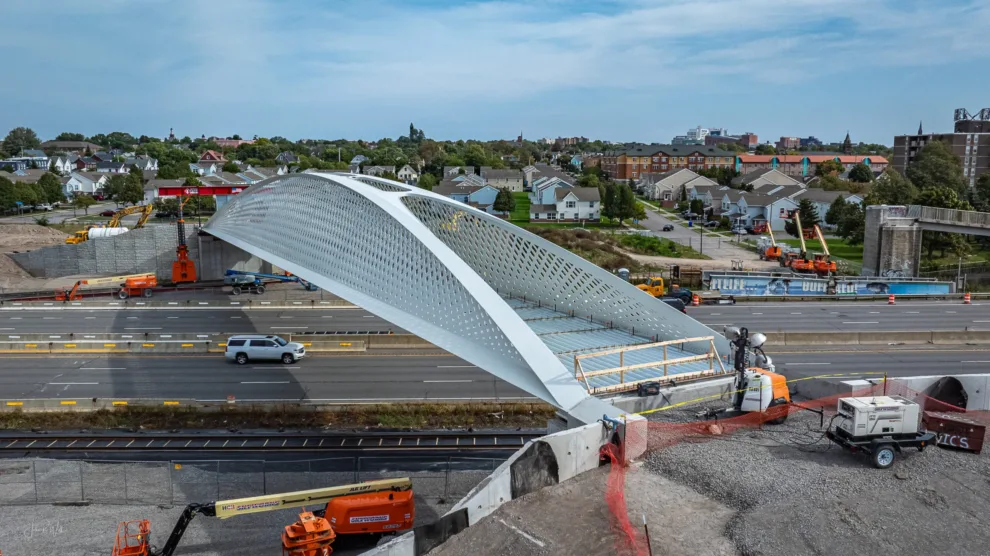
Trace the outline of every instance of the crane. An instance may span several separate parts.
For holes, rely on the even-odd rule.
[[[819,226],[815,223],[814,230],[821,244],[824,253],[814,255],[814,265],[816,273],[820,275],[826,276],[837,271],[837,265],[831,258],[827,243]]]
[[[224,519],[249,514],[323,504],[324,509],[300,513],[300,521],[286,527],[282,536],[283,554],[298,555],[329,555],[331,551],[329,547],[337,535],[356,537],[363,536],[378,537],[412,528],[414,520],[414,506],[412,484],[410,478],[396,478],[339,486],[188,505],[181,514],[164,546],[159,550],[150,546],[150,522],[146,520],[127,521],[119,523],[112,556],[172,556],[188,526],[197,514]]]
[[[106,226],[89,225],[83,230],[75,232],[72,236],[66,237],[65,244],[79,244],[89,239],[89,231],[94,228],[102,228],[100,227],[115,228],[120,227],[121,219],[128,215],[141,212],[141,216],[133,229],[138,229],[144,226],[152,213],[153,209],[153,205],[148,204],[144,205],[135,205],[121,209],[115,212]]]
[[[188,255],[188,247],[186,242],[185,229],[185,223],[183,217],[183,208],[186,203],[192,197],[186,196],[179,201],[179,212],[176,224],[178,236],[178,245],[176,251],[177,260],[172,265],[172,283],[177,283],[195,282],[197,278],[195,265]]]

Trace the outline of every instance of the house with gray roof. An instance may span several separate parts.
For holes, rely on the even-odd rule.
[[[523,171],[510,169],[490,169],[483,172],[481,176],[486,183],[500,189],[504,188],[514,192],[519,192],[523,191],[524,179]]]
[[[601,217],[601,202],[598,188],[592,187],[561,187],[554,190],[554,204],[534,204],[530,206],[530,222],[576,222],[587,221],[598,222]]]
[[[651,200],[660,201],[675,201],[680,199],[681,190],[695,185],[704,186],[718,185],[717,182],[688,169],[677,169],[662,173],[654,173],[648,172],[641,175],[637,183],[637,188]]]
[[[744,186],[752,186],[753,189],[759,189],[769,185],[781,186],[788,185],[802,185],[802,182],[787,175],[777,169],[772,168],[770,169],[760,169],[732,179],[732,186],[739,188],[744,188]]]
[[[364,167],[363,172],[366,175],[368,175],[380,177],[381,175],[386,173],[395,174],[395,165],[387,166],[382,165],[380,166],[368,166]]]

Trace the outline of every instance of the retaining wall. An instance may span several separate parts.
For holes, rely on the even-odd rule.
[[[154,272],[160,281],[170,280],[177,244],[176,228],[172,225],[152,225],[109,238],[89,240],[76,245],[60,244],[8,255],[33,276],[44,278],[75,276],[121,275]],[[227,268],[266,273],[271,273],[271,265],[238,248],[211,236],[200,236],[190,229],[186,231],[191,260],[195,261],[199,280],[220,280]]]

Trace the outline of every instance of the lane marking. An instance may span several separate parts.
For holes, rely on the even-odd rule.
[[[845,321],[841,324],[879,324],[879,322],[877,321]]]
[[[437,368],[477,368],[476,366],[472,365],[448,365],[444,366],[437,366]]]
[[[288,381],[244,381],[239,384],[287,384],[290,382]]]
[[[65,386],[74,385],[97,385],[100,383],[96,382],[72,382],[70,383],[49,383],[49,385],[67,385]]]
[[[280,366],[269,366],[265,367],[257,366],[253,366],[252,369],[299,369],[302,367],[296,366],[284,366],[286,367]]]
[[[180,317],[170,316],[165,318],[169,319],[177,319]]]
[[[125,328],[125,330],[160,330],[163,328],[159,327],[139,327],[135,328]]]
[[[424,380],[423,383],[469,383],[474,382],[473,380]]]
[[[61,317],[42,317],[42,320],[61,320]]]
[[[972,364],[985,364],[990,363],[990,359],[985,361],[962,361],[959,363]]]
[[[306,326],[294,326],[290,327],[269,327],[274,330],[279,329],[286,329],[293,330],[309,328]]]
[[[140,317],[128,316],[130,317],[126,317],[126,319],[131,320],[136,320]]]
[[[990,320],[975,320],[971,322],[978,323],[986,323],[990,322]]]
[[[762,312],[756,313],[758,312],[755,312],[751,314],[754,315],[763,315],[763,313]]]
[[[830,365],[830,362],[794,362],[792,363],[782,363],[782,365],[799,366],[811,366]]]
[[[363,318],[375,318],[375,316],[373,315],[364,315]]]
[[[803,313],[797,312],[792,312],[789,314],[794,315],[800,315]]]
[[[84,367],[77,369],[80,370],[126,370],[126,368],[110,368],[90,367]]]
[[[0,328],[0,330],[14,330],[16,329],[11,327],[9,328]]]
[[[721,316],[721,313],[710,313],[710,316]]]
[[[507,527],[511,529],[527,540],[541,548],[545,548],[545,543],[526,533],[520,529],[508,523],[499,517],[498,520]]]
[[[98,317],[84,317],[85,320],[90,320],[95,319]]]
[[[233,319],[239,319],[242,317],[236,316],[233,316],[229,318]]]
[[[872,311],[870,312],[868,313],[870,314],[881,314],[877,311]]]
[[[918,311],[908,311],[904,313],[907,314],[920,314],[920,312]]]
[[[957,314],[957,311],[945,311],[946,314]]]

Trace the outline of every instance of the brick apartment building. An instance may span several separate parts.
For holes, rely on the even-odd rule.
[[[700,145],[644,145],[640,144],[604,153],[601,160],[601,167],[608,176],[617,180],[639,179],[643,173],[661,173],[684,168],[696,171],[711,168],[733,168],[735,163],[735,153],[710,146]]]
[[[815,176],[817,164],[829,160],[836,160],[847,170],[860,163],[866,164],[875,173],[883,172],[888,167],[888,160],[884,157],[877,155],[810,154],[806,155],[749,155],[741,154],[736,157],[736,170],[744,175],[757,171],[776,169],[788,176],[795,178],[801,178]]]
[[[990,169],[990,109],[984,109],[975,115],[970,115],[965,109],[958,109],[955,114],[954,132],[941,134],[925,134],[919,124],[918,134],[898,136],[894,137],[893,158],[894,168],[904,175],[909,164],[913,162],[921,148],[934,141],[942,141],[948,144],[952,152],[957,156],[962,167],[964,176],[971,187],[975,185],[977,178]]]
[[[776,149],[778,153],[785,153],[792,150],[798,150],[801,145],[801,139],[797,137],[786,137],[782,136],[776,143]]]

